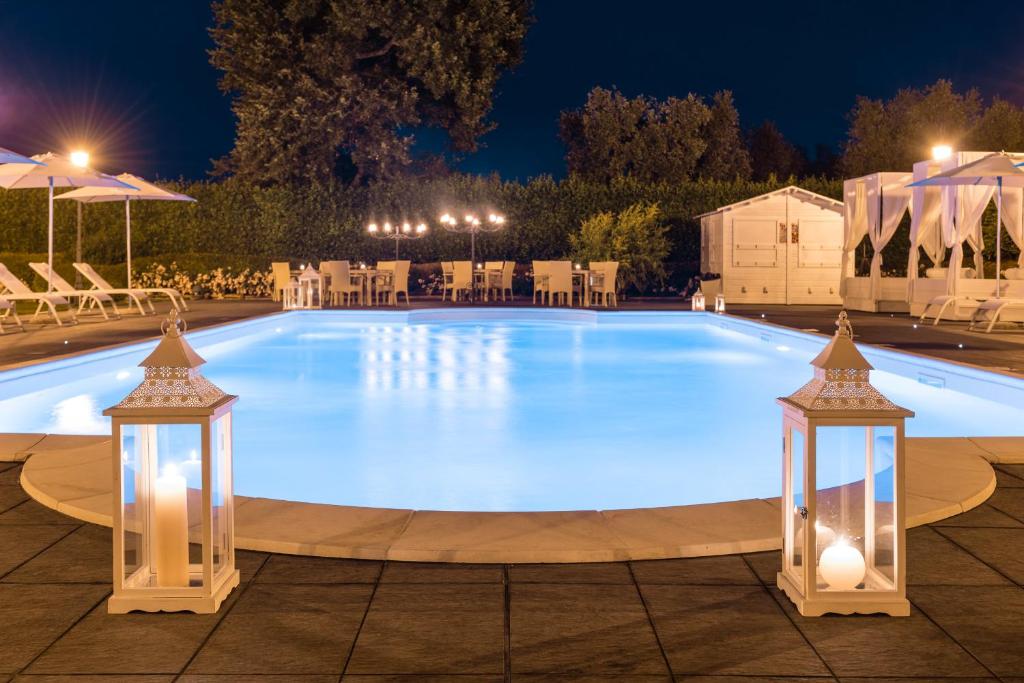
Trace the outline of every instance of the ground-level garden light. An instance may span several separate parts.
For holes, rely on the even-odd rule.
[[[461,220],[457,218],[450,213],[446,212],[438,219],[444,229],[453,232],[471,234],[471,262],[475,262],[475,242],[477,234],[488,232],[496,232],[504,227],[506,220],[503,215],[489,212],[483,220],[474,213],[465,213]]]
[[[368,234],[372,237],[380,239],[393,239],[395,242],[395,259],[398,260],[399,256],[399,245],[402,240],[411,239],[418,239],[423,237],[427,234],[428,228],[426,224],[422,222],[418,223],[414,226],[408,222],[403,222],[400,224],[392,225],[389,221],[385,221],[381,226],[372,221],[367,227]]]
[[[705,311],[705,297],[702,291],[698,289],[693,295],[691,299],[691,307],[692,311]]]
[[[884,613],[894,616],[909,616],[909,603],[906,598],[905,487],[905,419],[914,413],[894,404],[870,384],[870,366],[852,340],[852,329],[845,312],[840,313],[835,336],[811,364],[815,367],[814,378],[790,396],[777,399],[783,410],[783,563],[776,582],[804,616],[819,616],[826,613]]]
[[[103,412],[112,418],[113,472],[113,594],[108,601],[109,613],[172,611],[215,613],[224,599],[239,583],[239,572],[235,569],[234,552],[232,463],[232,407],[238,397],[226,394],[197,371],[203,361],[184,339],[185,324],[173,309],[162,327],[164,335],[154,350],[140,365],[145,369],[144,380],[119,403]]]
[[[714,309],[716,313],[725,313],[726,309],[726,302],[725,297],[723,293],[719,293],[715,295]]]

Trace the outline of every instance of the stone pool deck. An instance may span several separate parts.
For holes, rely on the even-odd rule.
[[[913,606],[911,617],[800,617],[774,584],[779,552],[741,554],[709,558],[566,565],[452,565],[309,558],[245,551],[237,553],[243,582],[217,615],[106,614],[111,562],[109,530],[70,519],[31,501],[19,485],[21,464],[0,464],[0,681],[257,681],[358,682],[425,681],[703,681],[707,683],[949,681],[1024,682],[1024,466],[996,464],[999,486],[990,499],[968,513],[909,531],[909,597]]]

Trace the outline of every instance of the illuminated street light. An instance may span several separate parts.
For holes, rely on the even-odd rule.
[[[933,160],[940,161],[946,160],[952,156],[953,151],[950,145],[940,144],[942,145],[936,145],[932,147],[932,156]]]
[[[372,237],[380,239],[391,239],[395,240],[395,259],[398,260],[399,256],[399,242],[403,239],[418,239],[424,237],[427,232],[427,225],[424,223],[418,223],[414,229],[410,222],[404,221],[399,225],[394,226],[388,221],[383,222],[383,228],[382,232],[376,223],[372,223],[368,224],[367,229],[368,234]]]
[[[486,222],[482,221],[478,216],[472,213],[466,213],[461,222],[455,219],[450,213],[446,212],[438,219],[446,230],[453,232],[467,233],[471,235],[471,262],[475,262],[475,241],[477,233],[486,232],[494,232],[501,229],[505,222],[504,216],[492,212],[488,214]]]

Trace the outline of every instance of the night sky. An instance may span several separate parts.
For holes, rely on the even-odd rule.
[[[816,143],[839,144],[846,130],[845,116],[857,95],[888,97],[902,86],[923,86],[941,78],[952,79],[957,90],[973,87],[1024,105],[1024,2],[985,8],[962,2],[711,2],[705,3],[538,0],[522,66],[501,80],[492,116],[499,128],[484,138],[484,149],[462,161],[461,169],[523,179],[543,173],[564,175],[563,151],[557,136],[558,111],[581,105],[591,86],[618,87],[628,95],[679,96],[692,92],[709,96],[717,89],[733,89],[744,128],[772,118],[790,139],[811,149]],[[206,0],[76,2],[0,0],[0,144],[28,154],[85,145],[94,151],[94,165],[108,172],[132,171],[147,176],[201,178],[208,172],[211,160],[229,151],[234,129],[228,101],[216,88],[217,73],[208,63],[210,8]]]

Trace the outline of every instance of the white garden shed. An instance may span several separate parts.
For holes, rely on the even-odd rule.
[[[701,216],[701,272],[721,275],[721,289],[728,303],[841,304],[840,289],[841,262],[843,250],[843,203],[796,186],[787,187],[720,208]],[[716,293],[705,289],[707,295]]]

